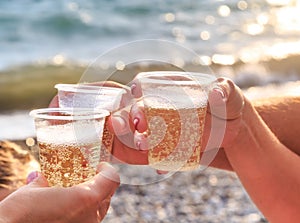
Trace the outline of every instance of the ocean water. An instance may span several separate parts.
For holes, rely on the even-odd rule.
[[[0,116],[0,122],[7,118],[6,114],[14,111],[19,118],[20,113],[25,114],[32,108],[48,106],[47,105],[55,93],[53,86],[57,83],[75,83],[79,81],[87,66],[99,56],[123,44],[148,39],[154,39],[173,42],[194,51],[206,65],[211,66],[216,74],[231,77],[241,87],[246,89],[252,86],[257,86],[283,83],[300,79],[300,0],[203,0],[199,1],[189,0],[154,0],[150,1],[142,0],[71,0],[56,0],[52,1],[30,0],[19,1],[15,0],[2,0],[0,4],[0,109],[5,115]],[[179,56],[176,63],[183,66],[193,64],[193,61]],[[117,53],[110,58],[113,66],[120,67],[120,62]],[[140,51],[131,48],[127,55],[134,55],[138,58]],[[14,122],[6,127],[10,133],[12,126],[25,126],[21,123]],[[155,55],[158,51],[154,48],[146,48],[147,53]],[[17,137],[23,137],[32,133],[28,133]],[[7,138],[15,138],[12,134]]]
[[[246,63],[274,59],[281,59],[291,54],[299,54],[300,50],[299,38],[300,34],[300,19],[298,15],[300,8],[300,0],[206,0],[198,1],[188,0],[184,1],[176,0],[133,0],[129,1],[121,0],[73,0],[52,1],[24,0],[21,5],[18,0],[0,1],[0,69],[21,64],[52,63],[60,64],[69,60],[76,63],[83,62],[89,63],[99,55],[121,44],[135,40],[148,39],[162,39],[176,42],[195,51],[197,54],[209,57],[212,62],[230,65],[241,61]]]

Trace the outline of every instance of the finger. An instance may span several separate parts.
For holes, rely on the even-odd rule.
[[[168,172],[170,171],[157,170],[156,169],[157,174],[161,175],[166,174],[170,173]]]
[[[47,187],[49,186],[48,183],[47,179],[42,175],[43,174],[37,171],[33,171],[35,172],[31,172],[28,176],[26,182],[27,182],[27,186],[34,187]]]
[[[99,205],[97,216],[99,222],[101,222],[106,215],[107,212],[110,206],[110,198],[106,198],[108,199],[103,200]]]
[[[240,117],[244,104],[244,99],[243,95],[241,91],[230,79],[224,78],[220,78],[219,77],[217,86],[212,89],[209,94],[208,101],[209,99],[209,112],[213,115],[219,118],[223,119],[232,120],[237,118]]]
[[[59,106],[58,95],[55,95],[51,101],[48,107],[53,108],[58,108]]]
[[[139,165],[143,165],[148,164],[148,153],[146,152],[142,152],[135,149],[134,150],[135,146],[133,141],[132,144],[132,146],[125,146],[124,141],[120,141],[120,139],[119,138],[115,138],[113,147],[113,155],[111,161],[113,163],[123,163]]]
[[[100,162],[102,163],[98,164],[96,172],[102,176],[111,180],[119,184],[120,182],[120,178],[118,173],[116,169],[108,163],[106,162]]]
[[[220,79],[220,85],[224,90],[225,95],[227,95],[226,106],[227,114],[227,118],[228,120],[232,120],[237,118],[240,117],[242,111],[244,106],[244,97],[242,91],[234,84],[232,80],[223,78],[224,79]]]
[[[131,122],[133,123],[135,130],[136,130],[141,133],[145,132],[149,128],[146,126],[148,126],[144,110],[144,106],[142,100],[138,101],[132,105],[130,113]]]
[[[108,124],[109,130],[118,136],[120,135],[124,135],[129,133],[133,134],[133,133],[135,130],[135,128],[132,121],[129,113],[126,109],[123,109],[116,112],[113,112],[110,117],[108,121],[109,121]]]
[[[134,98],[138,98],[142,97],[142,90],[141,85],[138,79],[134,79],[131,84],[131,93]]]
[[[130,121],[129,114],[127,111],[120,111],[122,112],[117,112],[112,114],[111,119],[111,125],[110,130],[114,133],[115,137],[114,136],[113,152],[114,156],[117,152],[118,154],[117,150],[121,150],[125,147],[131,148],[135,148],[134,139],[134,134],[135,130],[132,122]]]
[[[149,150],[148,140],[147,139],[148,135],[147,132],[141,133],[140,133],[136,131],[134,135],[134,139],[135,149],[140,151],[141,152],[145,152]]]
[[[110,164],[103,162],[104,163],[100,163],[97,167],[97,170],[98,174],[91,180],[81,184],[77,186],[82,188],[82,187],[86,188],[87,187],[93,192],[93,196],[99,201],[102,201],[108,197],[111,197],[114,193],[115,191],[118,187],[120,183],[120,178],[115,168],[113,168]]]

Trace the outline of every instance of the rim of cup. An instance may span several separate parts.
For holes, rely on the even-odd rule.
[[[208,85],[212,83],[217,78],[213,75],[202,73],[193,72],[175,71],[151,71],[149,72],[143,72],[139,73],[137,77],[142,81],[140,82],[148,83],[163,84],[170,85],[174,84],[179,85]]]
[[[29,114],[31,117],[43,119],[62,120],[80,120],[97,119],[106,117],[110,115],[110,112],[104,109],[100,109],[78,108],[39,108],[41,109],[36,109],[32,110]]]
[[[54,87],[59,91],[71,92],[78,93],[98,94],[102,94],[101,93],[112,95],[121,94],[123,94],[127,92],[125,90],[121,88],[104,86],[99,86],[83,84],[56,84]]]

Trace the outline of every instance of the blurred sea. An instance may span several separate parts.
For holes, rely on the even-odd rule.
[[[15,0],[1,0],[0,5],[0,110],[0,122],[3,126],[0,130],[0,139],[22,139],[33,134],[32,120],[28,116],[28,110],[47,105],[55,93],[53,86],[57,83],[77,83],[86,68],[96,57],[119,45],[132,41],[146,39],[156,39],[172,41],[195,51],[206,64],[216,68],[216,73],[234,79],[239,86],[246,89],[253,86],[257,86],[284,83],[300,79],[300,0],[203,0],[199,1],[189,0],[154,0],[150,1],[142,0],[72,0],[56,0],[52,1],[30,0],[19,1]],[[110,58],[115,62],[119,58]],[[186,65],[194,61],[185,61]],[[127,53],[135,54],[134,50]]]

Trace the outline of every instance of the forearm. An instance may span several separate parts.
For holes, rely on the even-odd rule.
[[[300,97],[288,97],[277,97],[271,98],[252,101],[256,110],[271,130],[282,143],[289,149],[299,155],[300,155],[300,139],[299,135],[300,129]]]
[[[296,222],[300,217],[299,209],[300,205],[299,197],[300,195],[300,175],[297,173],[300,168],[300,159],[297,155],[281,144],[275,136],[269,129],[251,105],[246,103],[243,115],[243,126],[235,142],[225,150],[228,159],[250,196],[258,207],[271,222]]]
[[[255,100],[251,101],[255,108],[258,113],[266,124],[271,130],[278,139],[283,144],[290,150],[299,155],[300,155],[300,139],[299,135],[300,129],[300,120],[300,97],[288,97],[278,97],[270,98]],[[227,158],[224,154],[223,148],[221,148],[213,161],[210,166],[226,170],[230,170],[233,171],[232,167]],[[269,152],[272,153],[272,151]]]

